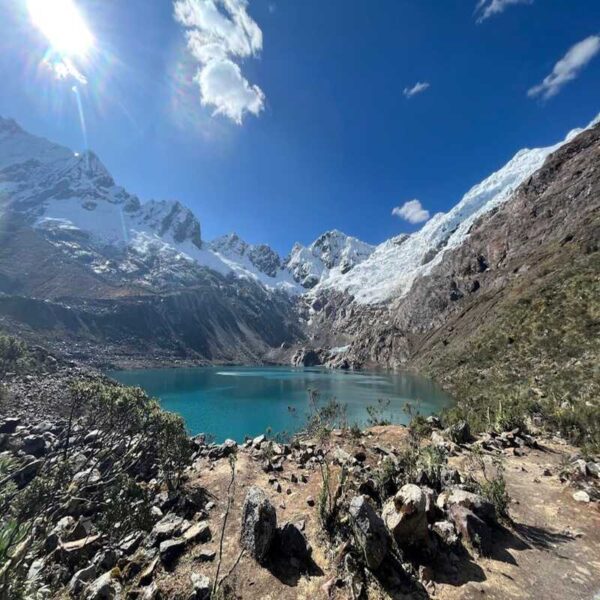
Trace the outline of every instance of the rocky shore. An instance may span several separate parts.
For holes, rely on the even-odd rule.
[[[141,392],[117,386],[89,370],[44,359],[45,373],[4,376],[0,430],[0,501],[3,507],[0,536],[0,582],[3,598],[180,598],[184,600],[218,598],[470,598],[476,592],[500,598],[508,587],[520,597],[589,597],[600,589],[597,565],[600,560],[600,461],[534,428],[472,435],[466,422],[443,428],[438,418],[416,419],[411,427],[381,426],[362,431],[339,428],[335,411],[317,410],[308,421],[306,432],[287,442],[263,436],[240,443],[231,440],[215,445],[208,436],[186,437],[177,421],[159,410]],[[528,589],[533,574],[518,565],[523,560],[540,562],[535,580],[548,592],[539,595]],[[535,505],[541,491],[544,503]],[[574,568],[578,576],[566,576]]]

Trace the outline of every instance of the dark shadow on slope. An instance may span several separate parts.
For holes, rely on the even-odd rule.
[[[574,537],[568,534],[557,532],[553,532],[547,529],[531,525],[514,523],[513,527],[516,534],[525,542],[534,547],[539,549],[550,550],[554,549],[557,545],[567,543],[573,541]]]

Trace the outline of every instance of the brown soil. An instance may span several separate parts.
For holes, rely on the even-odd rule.
[[[598,504],[580,504],[572,498],[574,490],[558,479],[561,460],[575,449],[546,439],[539,450],[529,450],[524,457],[505,454],[505,475],[511,500],[510,515],[514,523],[495,534],[493,552],[489,558],[466,558],[459,566],[460,584],[444,583],[441,574],[434,575],[435,584],[428,589],[434,598],[449,599],[495,598],[594,599],[600,592],[600,512]],[[248,487],[256,484],[266,491],[277,510],[278,523],[304,521],[306,535],[313,548],[314,567],[310,575],[300,575],[284,565],[259,566],[250,556],[243,555],[231,579],[237,598],[278,599],[349,598],[348,590],[329,585],[334,574],[335,550],[329,548],[319,523],[317,507],[307,505],[309,495],[317,501],[321,484],[320,471],[301,469],[293,462],[286,462],[283,472],[266,474],[246,450],[238,452],[234,501],[229,516],[224,539],[221,575],[230,571],[240,553],[239,537],[242,504]],[[212,541],[187,552],[172,573],[161,572],[155,580],[167,598],[191,589],[190,576],[192,572],[205,574],[214,580],[218,559],[218,543],[227,501],[227,492],[231,471],[227,459],[212,463],[202,458],[193,465],[190,484],[202,486],[214,495],[215,507],[211,510],[209,520],[213,536]],[[334,445],[350,450],[360,445],[368,448],[368,462],[374,464],[378,458],[372,448],[378,445],[384,448],[399,447],[405,442],[406,430],[401,427],[374,427],[368,436],[356,441],[340,436],[331,438]],[[202,548],[217,550],[217,560],[203,564],[192,557]],[[308,483],[290,483],[291,473],[308,476]],[[467,458],[463,455],[450,459],[458,466],[467,468]],[[283,489],[279,494],[268,481],[275,476]],[[383,598],[378,590],[368,597]],[[542,475],[547,468],[553,473],[549,476]]]

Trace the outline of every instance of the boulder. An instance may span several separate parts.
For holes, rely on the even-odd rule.
[[[22,448],[25,453],[34,456],[38,458],[46,453],[46,443],[44,437],[41,435],[27,435],[22,439],[23,446]]]
[[[243,547],[260,563],[264,562],[270,549],[276,534],[277,524],[276,511],[264,491],[256,486],[251,486],[248,491],[244,502],[242,516],[241,542]]]
[[[470,442],[472,438],[469,425],[466,421],[460,421],[452,425],[445,430],[444,431],[445,435],[453,442],[457,444],[464,444]]]
[[[349,511],[354,538],[363,555],[367,567],[372,570],[376,570],[381,564],[388,552],[390,540],[384,523],[380,516],[376,513],[369,501],[367,496],[355,496],[351,501]]]
[[[144,533],[140,531],[134,531],[125,536],[119,543],[118,547],[120,551],[124,553],[125,555],[129,555],[136,551],[142,542],[144,538]]]
[[[189,600],[210,600],[212,590],[210,580],[207,576],[201,574],[191,573],[191,578],[193,589],[193,593]]]
[[[165,565],[170,566],[182,554],[186,544],[185,540],[179,538],[177,539],[171,539],[161,542],[159,546],[159,552],[161,560]]]
[[[69,592],[74,596],[78,596],[81,592],[87,583],[93,580],[97,575],[96,566],[93,564],[76,572],[71,579],[68,585]]]
[[[266,436],[263,434],[256,437],[252,440],[252,447],[256,448],[260,448],[263,443],[266,439]]]
[[[454,526],[450,521],[445,520],[436,522],[432,525],[432,531],[438,535],[439,537],[446,545],[451,546],[457,543],[458,537],[456,530]]]
[[[576,491],[578,492],[573,493],[573,499],[578,502],[585,503],[589,503],[590,501],[590,497],[588,493],[582,490]]]
[[[592,476],[598,478],[600,478],[600,463],[598,463],[590,461],[586,465],[588,473]]]
[[[414,546],[427,540],[428,536],[427,515],[427,496],[422,489],[413,484],[405,484],[394,497],[386,502],[383,508],[382,517],[386,526],[400,547]]]
[[[121,597],[121,585],[113,576],[112,571],[109,571],[98,578],[90,584],[85,592],[85,596],[86,600],[114,600]]]
[[[477,515],[469,509],[458,504],[454,504],[450,506],[448,513],[449,518],[464,541],[474,549],[484,555],[489,555],[492,543],[490,530],[486,523]]]
[[[188,529],[183,533],[183,539],[188,543],[205,543],[211,539],[211,531],[209,525],[206,521],[201,521],[194,524]]]
[[[306,538],[299,527],[293,523],[285,523],[279,532],[279,543],[281,555],[287,558],[296,567],[301,568],[306,567],[312,555],[312,549]]]
[[[21,418],[4,418],[0,423],[0,433],[5,434],[13,434],[16,430],[17,426],[19,426],[21,422]]]
[[[150,534],[148,542],[150,546],[156,546],[165,540],[180,536],[183,533],[190,527],[190,523],[182,518],[173,513],[169,513],[158,522],[153,528]]]
[[[455,505],[461,506],[470,510],[483,520],[491,523],[496,520],[495,508],[493,504],[478,494],[456,488],[442,492],[438,497],[437,502],[438,507],[442,510],[446,510]]]

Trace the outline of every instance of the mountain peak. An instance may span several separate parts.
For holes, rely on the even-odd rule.
[[[0,116],[0,133],[5,132],[3,133],[11,134],[23,132],[23,130],[20,126],[14,119],[10,118],[4,118]]]

